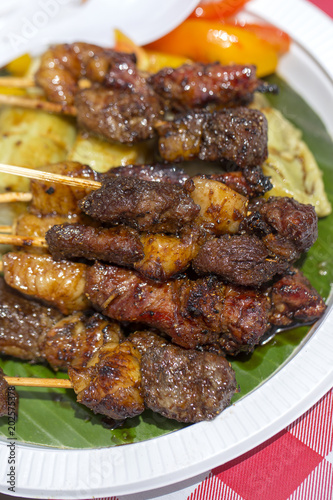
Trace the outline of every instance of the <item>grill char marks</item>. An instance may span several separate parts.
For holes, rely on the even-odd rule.
[[[173,121],[165,121],[156,125],[156,129],[159,136],[159,151],[161,156],[165,161],[172,162],[192,160],[196,158],[206,161],[231,161],[241,169],[250,166],[261,165],[267,157],[267,120],[260,111],[242,107],[231,109],[212,112],[190,112],[178,117]]]

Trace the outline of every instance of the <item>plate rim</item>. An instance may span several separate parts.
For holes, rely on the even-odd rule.
[[[16,493],[31,498],[86,498],[135,493],[162,487],[188,479],[242,455],[276,434],[300,416],[322,397],[333,385],[333,336],[328,335],[333,329],[333,304],[315,332],[297,354],[268,380],[255,390],[230,407],[223,411],[221,415],[211,422],[203,422],[166,435],[146,441],[118,447],[87,450],[62,450],[37,447],[29,445],[17,445],[18,451],[17,469],[20,473]],[[294,0],[291,6],[290,0],[280,0],[278,12],[270,0],[253,0],[248,6],[249,11],[292,33],[294,39],[310,53],[329,75],[333,78],[333,53],[326,42],[325,34],[328,25],[332,30],[333,24],[329,17],[305,0]],[[311,23],[305,30],[292,13],[295,9],[299,13],[300,8]],[[0,475],[0,491],[7,492],[5,470]],[[259,390],[262,401],[259,414],[255,412]],[[6,454],[6,443],[0,443],[0,456]],[[237,412],[239,435],[235,436],[235,412]],[[288,383],[293,376],[293,387]],[[128,463],[133,468],[128,474]],[[221,436],[227,429],[230,434]],[[148,475],[152,469],[154,476]]]

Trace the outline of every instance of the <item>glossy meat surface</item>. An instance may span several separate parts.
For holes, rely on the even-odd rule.
[[[210,104],[222,106],[235,106],[246,105],[252,101],[254,91],[263,84],[256,76],[256,68],[252,65],[232,65],[224,66],[218,63],[205,64],[197,62],[190,64],[186,64],[177,68],[164,68],[157,73],[149,77],[148,82],[154,89],[166,102],[167,107],[177,110],[183,110],[201,108],[205,107]]]
[[[62,317],[58,310],[53,308],[44,306],[34,300],[29,300],[8,286],[1,277],[0,282],[0,353],[28,360],[36,361],[40,361],[43,357],[39,344],[40,339],[44,332],[53,327]]]
[[[226,358],[210,353],[185,349],[169,344],[164,346],[157,347],[145,353],[142,357],[141,367],[142,379],[142,388],[145,405],[152,410],[159,413],[168,418],[190,423],[213,419],[228,405],[236,389],[236,382],[234,372]]]
[[[46,233],[46,239],[49,250],[55,260],[78,258],[85,258],[89,260],[101,260],[125,266],[131,266],[136,262],[141,260],[144,256],[143,246],[140,240],[139,234],[133,229],[124,227],[106,228],[95,228],[90,226],[79,224],[66,224],[54,226]]]
[[[116,178],[104,179],[101,188],[91,193],[79,203],[80,208],[88,215],[95,219],[112,225],[124,224],[142,231],[175,233],[185,224],[191,222],[199,212],[199,208],[182,186],[139,180],[130,177],[124,178]]]
[[[77,400],[89,408],[96,413],[100,413],[116,420],[121,420],[138,415],[144,411],[144,404],[141,392],[141,377],[140,366],[141,356],[138,350],[129,341],[125,341],[120,344],[116,344],[112,342],[106,344],[96,352],[85,368],[74,368],[70,367],[68,373],[74,389],[77,395]]]
[[[276,275],[282,274],[287,270],[289,266],[288,262],[273,256],[260,238],[254,236],[250,236],[245,235],[226,235],[207,241],[200,249],[192,264],[196,272],[201,275],[212,273],[222,277],[227,281],[233,283],[246,286],[259,286],[269,281]]]
[[[267,157],[267,121],[263,114],[257,110],[242,107],[212,112],[190,112],[178,117],[173,121],[164,121],[155,126],[159,136],[159,151],[162,158],[169,162],[185,161],[197,158],[206,161],[230,161],[242,169],[246,166],[261,165]]]
[[[140,323],[160,330],[171,337],[173,342],[187,348],[192,348],[213,342],[221,337],[227,337],[224,343],[226,352],[234,352],[240,350],[251,351],[269,327],[268,318],[270,302],[266,295],[258,291],[224,284],[216,278],[210,277],[192,281],[186,278],[160,283],[154,283],[141,277],[133,271],[97,263],[87,270],[86,293],[94,307],[110,318],[122,321]]]
[[[84,293],[85,281],[86,265],[79,263],[75,263],[68,261],[55,262],[51,256],[11,252],[4,255],[3,259],[4,273],[4,278],[7,284],[18,291],[41,301],[51,306],[56,307],[64,314],[69,314],[75,311],[83,310],[89,308],[89,303]]]
[[[78,80],[83,77],[95,82],[103,83],[107,80],[117,79],[120,85],[129,84],[133,78],[132,74],[135,68],[135,64],[136,60],[133,54],[121,53],[113,50],[100,47],[92,44],[80,42],[70,44],[59,44],[49,48],[42,56],[40,66],[36,73],[36,83],[43,88],[48,100],[66,105],[73,105],[75,95],[79,89]]]
[[[118,323],[109,320],[98,313],[91,315],[80,313],[75,313],[60,320],[52,327],[44,332],[44,334],[39,341],[39,347],[43,357],[54,369],[67,369],[70,365],[79,368],[85,367],[92,356],[105,344],[109,342],[118,343],[123,337],[122,331]]]
[[[250,233],[258,234],[262,239],[266,246],[272,253],[288,260],[292,262],[299,258],[302,253],[307,251],[313,245],[317,238],[318,232],[318,219],[313,205],[306,205],[298,202],[292,198],[286,197],[271,197],[267,200],[261,199],[253,203],[249,208],[250,213],[241,224],[241,230]]]
[[[144,93],[134,92],[130,89],[105,88],[101,86],[94,85],[90,88],[82,90],[76,94],[75,101],[75,105],[77,109],[77,118],[79,126],[95,134],[102,136],[108,140],[117,142],[130,144],[151,139],[155,136],[154,125],[155,121],[161,117],[161,106],[158,98],[147,87],[147,92]]]
[[[271,293],[272,301],[272,310],[270,320],[273,324],[280,326],[285,326],[300,323],[311,324],[320,318],[324,314],[326,307],[324,300],[311,284],[308,279],[304,276],[300,270],[293,268],[290,273],[285,275],[273,285]]]

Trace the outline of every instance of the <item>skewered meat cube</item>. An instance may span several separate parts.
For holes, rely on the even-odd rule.
[[[42,87],[47,97],[51,101],[56,102],[66,105],[70,105],[74,103],[74,97],[79,88],[78,84],[78,80],[84,77],[96,82],[103,83],[107,80],[113,81],[114,85],[118,84],[120,86],[130,85],[133,80],[133,72],[135,72],[135,67],[136,59],[134,54],[121,53],[113,50],[104,48],[91,44],[80,42],[70,44],[59,44],[49,48],[42,56],[39,69],[36,73],[36,83]]]
[[[238,231],[240,223],[246,215],[248,202],[247,198],[244,197],[221,182],[215,180],[207,179],[204,175],[200,176],[199,175],[194,177],[187,182],[186,186],[192,186],[192,191],[190,194],[195,203],[200,206],[200,212],[194,221],[197,225],[214,234],[219,235],[227,233],[232,234]]]
[[[166,164],[154,164],[152,165],[128,165],[112,168],[104,174],[106,178],[111,177],[134,177],[138,179],[148,181],[163,182],[173,184],[179,184],[183,185],[189,178],[189,176],[182,168]]]
[[[196,227],[192,228],[189,226],[180,237],[172,235],[144,233],[139,234],[133,229],[122,226],[111,228],[94,228],[89,226],[77,224],[55,225],[47,232],[46,239],[50,253],[55,260],[68,259],[80,257],[90,260],[100,260],[136,269],[139,273],[148,278],[163,281],[167,280],[185,270],[199,250],[199,243],[200,233]]]
[[[17,253],[11,252],[4,255],[3,259],[4,277],[7,284],[26,295],[31,296],[45,303],[58,308],[64,314],[69,314],[75,311],[85,310],[89,307],[89,303],[84,293],[86,265],[84,264],[67,261],[56,262],[49,255],[39,255],[24,253]]]
[[[253,95],[255,91],[265,91],[276,92],[277,88],[274,86],[270,86],[257,79],[255,66],[233,65],[224,66],[217,62],[216,63],[206,64],[197,62],[190,64],[186,64],[176,68],[165,67],[157,73],[149,77],[148,81],[158,95],[159,94],[163,99],[167,107],[179,111],[201,108],[211,105],[226,106],[237,106],[249,104],[253,99]]]
[[[92,190],[73,187],[63,184],[31,180],[31,185],[32,201],[29,208],[30,212],[36,215],[48,215],[52,214],[65,215],[77,214],[80,212],[78,208],[78,201],[88,194]],[[66,175],[70,177],[77,177],[99,181],[99,174],[89,167],[76,162],[65,162],[44,167],[43,170],[52,173]]]
[[[146,85],[146,91],[143,93],[128,89],[107,88],[95,85],[77,93],[75,97],[75,105],[77,109],[77,118],[79,126],[105,138],[112,141],[129,144],[154,138],[155,133],[154,128],[155,121],[161,118],[162,114],[161,104],[157,96]]]
[[[74,389],[77,395],[77,400],[92,410],[96,413],[101,413],[111,418],[118,420],[136,416],[144,411],[144,402],[141,393],[141,376],[140,367],[141,355],[131,342],[125,341],[120,344],[110,342],[102,346],[89,361],[85,368],[75,368],[69,367],[68,373]]]
[[[58,310],[54,308],[44,306],[34,300],[30,300],[22,296],[6,284],[2,278],[0,278],[0,353],[28,360],[39,361],[44,359],[39,344],[39,340],[44,331],[49,329],[63,317]]]
[[[228,109],[212,112],[190,112],[178,117],[173,121],[164,121],[155,125],[159,138],[159,151],[162,158],[166,161],[171,162],[192,160],[196,158],[207,161],[223,161],[227,160],[232,162],[242,169],[246,166],[252,166],[261,165],[267,157],[267,121],[263,114],[257,110],[240,107],[241,108]]]
[[[246,286],[260,286],[270,280],[275,276],[283,273],[290,267],[288,262],[272,255],[261,239],[253,235],[251,236],[245,235],[226,235],[207,241],[200,249],[192,264],[194,269],[199,275],[213,273],[221,277],[230,282]]]
[[[241,171],[236,171],[226,172],[219,174],[212,174],[206,177],[219,181],[225,184],[232,189],[245,197],[252,198],[263,195],[273,187],[268,177],[264,176],[261,167],[257,166],[252,167],[246,167]]]
[[[268,318],[270,307],[269,296],[259,291],[225,284],[214,277],[205,278],[191,281],[187,277],[164,283],[154,283],[139,276],[137,272],[95,262],[95,265],[87,269],[86,293],[95,308],[112,319],[140,323],[160,330],[170,336],[175,344],[188,348],[192,348],[215,341],[222,336],[233,338],[238,350],[251,351],[269,327]],[[236,350],[233,345],[230,351],[226,343],[226,350],[232,352]]]
[[[196,216],[200,209],[182,186],[156,182],[150,182],[128,177],[126,178],[117,178],[103,179],[103,183],[101,188],[91,193],[79,203],[80,208],[88,215],[102,222],[106,222],[113,225],[118,224],[124,224],[142,231],[175,233],[184,225],[191,222]]]
[[[17,393],[12,386],[10,394],[8,390],[9,389],[9,385],[5,379],[2,369],[0,367],[0,417],[5,416],[9,416],[14,423],[17,418],[19,398]]]
[[[297,268],[292,268],[290,272],[284,276],[273,285],[271,293],[272,303],[272,309],[270,321],[275,325],[282,326],[291,325],[296,322],[307,324],[311,324],[322,316],[326,310],[326,306],[324,300],[319,294],[311,285],[308,279]]]
[[[55,260],[79,257],[83,257],[90,260],[103,260],[125,266],[130,266],[139,261],[144,257],[144,249],[138,233],[134,230],[123,226],[111,228],[95,228],[90,226],[79,224],[64,224],[54,226],[46,233],[46,239],[50,252]]]
[[[93,314],[92,316],[81,313],[76,313],[60,320],[52,327],[44,332],[39,341],[39,347],[43,357],[54,369],[67,369],[70,365],[79,368],[86,366],[91,357],[106,343],[111,342],[118,344],[124,337],[121,329],[118,323],[109,320],[98,313]]]
[[[177,346],[169,344],[164,346],[160,346],[148,351],[142,356],[141,367],[142,380],[141,384],[143,396],[146,407],[167,417],[183,422],[191,423],[206,420],[211,420],[230,404],[231,398],[236,390],[236,382],[234,372],[227,360],[222,356],[216,354],[183,349]]]
[[[299,258],[302,253],[307,251],[313,245],[317,238],[318,234],[318,219],[313,205],[306,205],[298,202],[292,198],[286,197],[270,197],[267,201],[264,199],[260,199],[251,204],[249,208],[250,214],[242,221],[240,229],[245,232],[259,235],[266,246],[272,253],[292,262]]]

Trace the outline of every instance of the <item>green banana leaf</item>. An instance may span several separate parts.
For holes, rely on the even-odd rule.
[[[183,425],[148,411],[138,417],[128,420],[119,428],[110,428],[101,416],[96,415],[75,401],[74,391],[61,389],[19,388],[20,401],[19,418],[15,428],[18,442],[30,443],[59,448],[91,448],[106,447],[146,440],[180,429]],[[269,81],[278,83],[280,90],[279,95],[269,97],[272,105],[278,109],[303,132],[303,137],[315,156],[318,163],[323,172],[327,193],[331,203],[333,203],[333,144],[318,116],[311,110],[304,100],[297,95],[290,87],[277,76],[272,76]],[[255,389],[266,380],[288,360],[306,338],[309,328],[303,326],[276,335],[265,344],[258,347],[252,355],[230,360],[235,370],[240,392],[234,396],[233,402]],[[311,282],[324,297],[328,296],[333,278],[333,256],[331,250],[333,243],[333,215],[319,221],[319,238],[302,263],[302,269]],[[10,359],[2,359],[0,365],[8,376],[22,376],[53,377],[54,373],[47,366],[35,365]],[[0,419],[0,438],[8,439],[8,424],[6,416]],[[66,378],[65,374],[58,373],[55,377]]]

